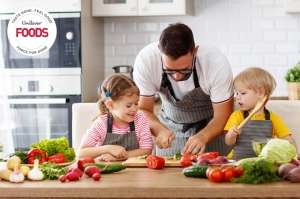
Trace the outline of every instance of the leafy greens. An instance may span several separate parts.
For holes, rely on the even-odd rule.
[[[69,147],[69,143],[67,139],[64,137],[60,137],[62,138],[44,139],[39,142],[40,143],[32,144],[30,145],[30,149],[36,148],[40,150],[42,150],[46,152],[47,156],[50,156],[60,153],[64,154],[66,158],[66,162],[70,162],[74,160],[76,155],[73,147],[71,148]]]

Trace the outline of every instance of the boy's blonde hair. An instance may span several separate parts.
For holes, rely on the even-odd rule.
[[[257,92],[260,90],[258,89],[264,89],[267,96],[270,97],[276,87],[276,81],[272,75],[267,71],[261,68],[257,67],[251,67],[246,69],[241,72],[234,78],[233,85],[234,85],[238,82],[239,82],[243,83],[246,87]]]

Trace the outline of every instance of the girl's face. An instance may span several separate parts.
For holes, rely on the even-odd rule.
[[[128,123],[132,122],[137,111],[138,111],[138,107],[139,95],[135,94],[131,95],[133,96],[124,96],[118,101],[112,101],[111,104],[110,110],[113,116],[113,122],[120,126],[124,127],[128,125]]]
[[[252,110],[260,100],[260,94],[257,92],[246,87],[243,83],[239,82],[236,82],[234,85],[235,94],[236,96],[236,100],[238,104],[242,110]]]

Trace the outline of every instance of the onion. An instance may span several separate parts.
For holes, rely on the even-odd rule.
[[[297,160],[293,159],[289,162],[293,164],[294,164],[298,167],[299,166],[299,162]]]
[[[297,167],[291,170],[290,171],[288,174],[287,178],[292,182],[300,182],[300,168]]]
[[[279,168],[278,173],[282,180],[283,178],[283,180],[286,179],[288,177],[289,173],[292,169],[297,168],[297,166],[293,164],[289,163],[285,163],[287,164],[282,164]]]

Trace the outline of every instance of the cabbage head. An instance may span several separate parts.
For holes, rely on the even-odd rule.
[[[297,152],[295,146],[288,141],[289,140],[279,139],[270,139],[262,150],[259,156],[260,157],[270,161],[282,164],[290,162],[293,158],[297,157]]]

